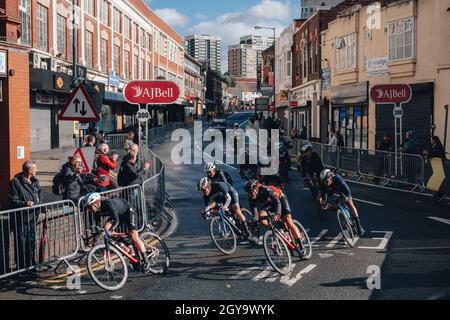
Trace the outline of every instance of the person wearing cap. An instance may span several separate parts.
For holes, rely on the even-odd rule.
[[[352,217],[356,226],[358,232],[360,236],[364,234],[365,231],[361,224],[359,215],[356,207],[353,201],[352,194],[350,189],[348,185],[340,175],[334,173],[328,169],[324,169],[320,174],[320,182],[319,193],[317,197],[317,203],[321,206],[323,210],[328,210],[333,207],[328,203],[328,198],[335,194],[338,194],[342,196],[344,201],[344,204],[348,206]]]
[[[321,159],[318,153],[314,151],[311,144],[307,144],[302,147],[301,166],[301,173],[304,180],[304,185],[309,188],[312,194],[314,199],[317,197],[318,191],[318,185],[320,173],[324,170],[324,167]]]

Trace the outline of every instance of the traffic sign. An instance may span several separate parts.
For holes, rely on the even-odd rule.
[[[395,118],[400,119],[403,117],[403,109],[400,107],[395,107],[393,110],[393,114]]]
[[[99,116],[94,105],[83,84],[81,84],[73,90],[71,94],[66,101],[66,102],[61,113],[59,114],[58,119],[62,121],[66,120],[67,121],[94,122],[101,120]]]
[[[69,157],[71,156],[80,155],[82,162],[83,171],[81,172],[84,174],[89,173],[92,169],[94,161],[95,153],[95,147],[91,147],[75,148],[70,147],[68,148],[64,148],[62,155],[60,159],[60,167],[61,167],[67,162]]]
[[[174,103],[179,99],[180,93],[180,89],[177,83],[172,81],[133,81],[128,83],[125,87],[123,91],[123,95],[126,101],[131,104],[170,104]]]
[[[147,122],[150,118],[150,112],[145,109],[139,109],[136,115],[137,120],[140,122]]]
[[[412,90],[410,86],[406,84],[388,84],[386,85],[378,85],[374,86],[371,90],[370,95],[373,101],[379,104],[389,104],[393,103],[398,104],[408,103],[412,97]]]

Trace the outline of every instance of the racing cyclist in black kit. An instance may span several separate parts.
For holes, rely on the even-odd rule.
[[[237,224],[239,228],[243,233],[245,238],[255,243],[257,240],[251,233],[249,229],[248,223],[241,211],[239,203],[239,196],[235,189],[227,183],[221,182],[211,182],[210,178],[205,177],[198,182],[198,189],[202,192],[206,208],[203,211],[203,217],[206,218],[206,214],[212,210],[217,208],[217,204],[223,204],[223,211],[227,211],[231,208],[230,212],[234,213],[238,219]]]
[[[212,163],[207,163],[205,166],[205,171],[209,179],[213,182],[225,182],[233,186],[233,181],[229,173],[225,171],[219,169],[215,164],[211,162]]]
[[[150,265],[146,255],[145,243],[141,240],[137,231],[136,220],[137,219],[135,211],[131,207],[129,203],[125,200],[120,198],[115,198],[103,200],[102,199],[100,194],[94,192],[86,195],[83,199],[83,206],[92,212],[97,226],[101,227],[101,218],[107,218],[107,222],[103,226],[105,233],[109,233],[115,230],[119,224],[126,226],[128,230],[128,233],[137,251],[138,251],[143,270],[147,271]]]

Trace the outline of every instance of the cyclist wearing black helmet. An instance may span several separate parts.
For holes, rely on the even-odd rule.
[[[119,198],[115,198],[102,200],[101,194],[93,192],[88,194],[83,198],[82,203],[83,207],[90,211],[93,215],[97,226],[101,226],[101,218],[107,218],[107,221],[103,227],[106,233],[113,231],[121,224],[127,227],[129,235],[136,249],[139,253],[143,269],[147,270],[149,266],[149,262],[146,256],[145,243],[141,240],[137,231],[136,220],[136,216],[135,212],[131,206],[126,200]]]
[[[313,149],[312,144],[307,144],[302,147],[301,166],[302,178],[303,176],[305,186],[309,188],[315,200],[317,196],[319,191],[318,189],[319,179],[320,174],[324,169],[322,161],[320,157]]]
[[[291,211],[287,197],[282,190],[274,186],[266,186],[255,180],[248,180],[244,186],[244,190],[249,194],[250,211],[253,213],[255,220],[268,216],[268,212],[272,212],[278,215],[280,215],[287,226],[292,232],[296,241],[297,245],[301,247],[300,232],[296,225],[294,224]],[[262,224],[267,227],[269,222],[262,220]]]
[[[339,194],[343,196],[344,203],[349,207],[353,219],[354,219],[359,235],[361,235],[365,232],[360,222],[358,211],[353,201],[351,191],[348,185],[340,175],[333,173],[330,169],[326,169],[321,172],[320,177],[320,191],[317,198],[318,204],[320,204],[325,210],[330,209],[330,205],[327,204],[328,197],[334,194]]]
[[[205,171],[209,179],[213,182],[225,182],[233,186],[233,181],[229,173],[225,171],[220,170],[214,163],[207,163],[205,166]]]
[[[204,203],[206,207],[202,212],[207,213],[217,207],[217,204],[223,204],[223,211],[229,211],[229,208],[231,208],[230,212],[234,213],[238,219],[241,223],[240,229],[244,234],[245,237],[251,241],[254,241],[248,226],[248,223],[245,218],[241,211],[239,203],[239,198],[238,194],[234,188],[227,183],[221,182],[212,182],[209,178],[205,177],[198,182],[198,189],[203,193]]]

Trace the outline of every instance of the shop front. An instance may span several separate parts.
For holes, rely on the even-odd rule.
[[[368,112],[369,108],[368,91],[368,82],[363,82],[354,84],[336,86],[331,88],[331,104],[332,108],[331,119],[331,128],[340,133],[344,139],[345,147],[349,147],[359,149],[368,149],[368,130],[369,116]]]
[[[306,128],[308,140],[313,136],[313,111],[315,110],[317,102],[317,88],[318,83],[315,81],[312,83],[294,88],[291,91],[291,112],[292,124],[291,128],[296,128],[300,132]]]

